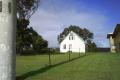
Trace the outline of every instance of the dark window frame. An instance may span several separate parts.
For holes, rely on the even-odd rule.
[[[69,36],[69,40],[71,40],[71,36]]]
[[[75,36],[71,35],[69,36],[69,40],[74,40],[75,38]]]
[[[64,44],[63,47],[63,49],[66,49],[66,44]]]
[[[2,1],[0,1],[0,12],[2,12]]]
[[[8,2],[8,11],[10,14],[12,10],[12,6],[11,2]]]

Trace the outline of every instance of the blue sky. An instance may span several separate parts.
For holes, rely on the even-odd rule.
[[[43,36],[44,39],[48,40],[49,46],[50,47],[58,47],[57,36],[59,34],[64,30],[64,28],[69,26],[70,25],[76,25],[81,27],[82,28],[86,28],[90,30],[90,31],[94,33],[94,40],[98,47],[109,47],[109,43],[106,37],[107,33],[113,32],[115,27],[117,23],[120,23],[120,4],[119,6],[120,0],[41,0],[40,6],[39,7],[35,14],[32,16],[30,20],[31,20],[30,26],[32,26],[39,34]]]

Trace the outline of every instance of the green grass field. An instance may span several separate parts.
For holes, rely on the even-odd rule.
[[[16,72],[17,80],[120,80],[120,54],[104,53],[95,53],[93,54],[86,55],[84,56],[83,54],[80,58],[76,58],[80,55],[78,54],[71,54],[71,61],[69,61],[69,57],[68,54],[59,54],[53,55],[51,56],[52,62],[52,66],[50,67],[48,67],[48,55],[44,55],[28,56],[17,56],[16,65]]]

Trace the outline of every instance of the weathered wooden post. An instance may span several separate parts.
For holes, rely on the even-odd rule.
[[[51,55],[49,51],[49,66],[51,66]]]
[[[16,60],[15,62],[16,53],[15,51],[16,49],[15,44],[16,46],[15,42],[16,44],[16,32],[15,34],[16,30],[16,16],[15,7],[16,9],[15,2],[17,0],[0,0],[0,80],[15,80],[15,64]]]
[[[80,47],[79,49],[79,58],[80,56]]]
[[[51,58],[50,47],[49,50],[49,66],[51,66]]]
[[[70,60],[70,47],[69,49],[69,62]]]

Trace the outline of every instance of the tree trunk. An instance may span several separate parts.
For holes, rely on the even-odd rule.
[[[15,47],[16,43],[15,45],[16,41],[16,27],[15,29],[16,25],[16,20],[15,1],[17,0],[0,0],[0,2],[3,4],[1,5],[0,6],[2,9],[2,11],[0,13],[0,80],[15,80],[15,58],[16,54],[15,50],[17,49]]]

